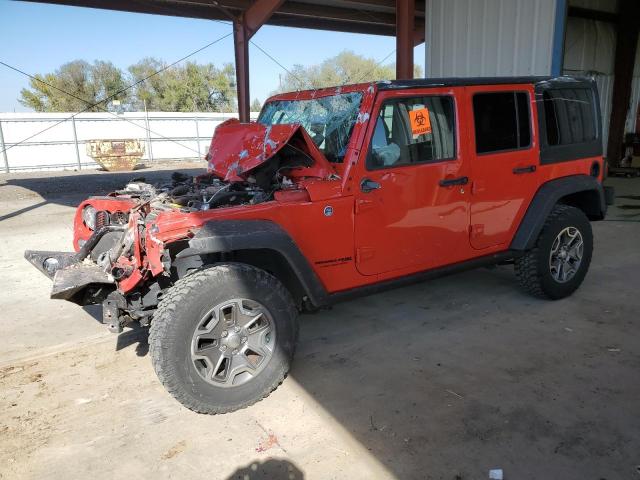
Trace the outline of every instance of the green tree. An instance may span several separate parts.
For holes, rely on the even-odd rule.
[[[80,111],[124,89],[127,85],[122,71],[116,67],[110,62],[96,61],[92,64],[82,60],[76,60],[63,65],[53,73],[35,75],[35,79],[30,80],[29,88],[22,89],[18,100],[24,105],[33,109],[38,112]],[[129,93],[125,91],[114,97],[124,103],[129,101]],[[110,103],[106,102],[89,109],[87,111],[101,111],[101,107],[110,108]]]
[[[295,65],[283,78],[277,92],[282,92],[295,90],[320,88],[346,84],[382,80],[388,80],[395,79],[395,64],[380,65],[375,59],[362,56],[346,50],[336,56],[325,60],[319,64],[309,66]],[[417,65],[413,72],[416,77],[422,77],[422,69]]]
[[[199,64],[191,62],[171,67],[165,70],[165,64],[160,60],[153,58],[146,58],[128,68],[131,78],[131,83],[137,83],[143,79],[148,78],[135,86],[131,104],[131,108],[135,110],[142,110],[146,101],[146,109],[160,111],[178,111],[182,112],[197,111],[213,111],[228,112],[235,111],[236,107],[235,77],[233,65],[227,63],[220,69],[211,64]]]
[[[262,104],[256,97],[251,104],[250,107],[250,111],[253,112],[258,112],[260,111],[262,107]]]

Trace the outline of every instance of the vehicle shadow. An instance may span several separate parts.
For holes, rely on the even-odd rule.
[[[264,461],[255,460],[248,465],[240,468],[225,479],[228,480],[255,480],[259,479],[266,480],[304,480],[304,473],[296,465],[287,460],[276,458],[270,458]]]
[[[154,184],[170,181],[171,174],[176,171],[191,175],[198,175],[205,172],[205,167],[199,168],[181,168],[177,164],[175,169],[157,169],[149,168],[125,172],[92,171],[91,173],[71,172],[40,172],[36,174],[14,174],[0,181],[0,202],[11,202],[17,199],[32,198],[37,201],[34,204],[0,216],[0,221],[16,216],[49,204],[55,204],[74,207],[83,200],[90,196],[107,194],[123,187],[128,182],[136,178],[143,178],[147,183]]]
[[[638,360],[628,345],[629,356],[620,361],[597,344],[616,340],[602,338],[601,317],[592,314],[591,291],[559,302],[540,301],[520,291],[511,266],[466,272],[338,304],[328,310],[302,315],[299,347],[287,382],[296,382],[359,443],[395,477],[405,479],[456,479],[487,478],[489,469],[503,469],[508,478],[589,478],[593,472],[602,472],[599,478],[625,478],[629,467],[622,459],[633,458],[640,444],[633,432],[640,428],[639,415],[620,415],[615,412],[628,410],[629,396],[640,395],[636,380]],[[289,462],[277,460],[249,464],[227,478],[303,478],[300,470],[289,470]],[[147,329],[127,330],[118,337],[118,350],[135,344],[140,356],[148,352]],[[609,323],[606,336],[612,336],[621,326]]]
[[[534,299],[519,291],[512,267],[501,267],[467,272],[340,304],[327,311],[302,317],[300,343],[290,376],[300,386],[398,479],[454,479],[487,478],[490,469],[501,468],[509,478],[586,478],[595,471],[624,476],[625,469],[616,458],[632,458],[639,445],[624,417],[613,414],[611,408],[623,408],[626,401],[621,395],[604,397],[602,389],[616,389],[633,384],[634,367],[621,365],[605,353],[593,353],[591,345],[597,338],[567,337],[562,315],[584,322],[580,300],[570,299],[557,303]],[[584,359],[584,349],[591,351],[589,360]],[[581,325],[581,329],[589,332],[590,325]],[[605,412],[602,402],[611,402]]]
[[[134,324],[133,328],[127,329],[118,335],[116,343],[116,352],[135,345],[135,352],[137,356],[142,357],[146,356],[149,351],[149,345],[148,341],[149,335],[149,327],[142,327],[136,324]]]

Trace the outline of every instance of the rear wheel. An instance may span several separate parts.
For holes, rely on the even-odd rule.
[[[577,208],[565,205],[556,205],[549,215],[533,249],[515,261],[515,271],[520,283],[529,293],[542,298],[559,299],[571,295],[581,284],[588,270],[592,256],[593,240],[590,222],[584,213]]]
[[[248,406],[265,397],[281,383],[289,369],[297,337],[297,311],[291,295],[277,279],[262,270],[243,264],[226,264],[204,269],[182,279],[171,288],[162,300],[154,317],[150,331],[150,349],[154,367],[160,380],[170,393],[186,407],[198,412],[211,414],[228,412]]]

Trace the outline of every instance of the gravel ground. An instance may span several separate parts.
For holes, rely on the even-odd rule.
[[[95,319],[99,312],[48,299],[49,281],[21,258],[24,248],[69,249],[74,200],[98,189],[114,189],[131,175],[84,172],[70,174],[35,174],[0,177],[0,271],[4,274],[0,310],[0,479],[90,478],[337,479],[486,479],[490,468],[503,468],[506,479],[621,480],[637,478],[640,463],[639,298],[640,272],[640,181],[614,180],[620,197],[607,222],[594,223],[595,249],[592,267],[581,289],[568,299],[551,303],[531,298],[517,288],[512,268],[480,269],[340,304],[329,310],[302,317],[300,345],[291,375],[272,396],[250,408],[224,416],[201,416],[184,409],[165,393],[150,365],[145,329],[111,336]],[[148,178],[168,172],[145,171]]]

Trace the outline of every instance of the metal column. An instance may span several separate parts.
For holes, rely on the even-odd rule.
[[[619,5],[618,21],[616,31],[616,43],[614,59],[614,79],[612,95],[612,103],[607,150],[607,160],[610,166],[618,166],[624,154],[623,149],[623,141],[626,119],[629,108],[632,87],[634,64],[638,40],[639,31],[640,5],[637,0],[620,0]]]
[[[236,80],[239,120],[244,123],[249,122],[250,118],[249,85],[249,53],[248,49],[249,43],[249,36],[243,21],[234,21],[233,25]]]
[[[152,163],[154,159],[153,156],[153,152],[150,133],[150,129],[149,118],[147,109],[146,105],[146,101],[144,101],[145,117],[145,127],[147,139],[148,153],[147,152],[148,160]]]
[[[10,173],[9,167],[8,156],[6,150],[3,133],[2,128],[2,124],[0,120],[0,149],[2,150],[4,165],[4,169],[6,173]]]
[[[415,18],[415,0],[396,0],[396,79],[412,79],[414,67],[413,58]]]
[[[198,158],[201,159],[201,153],[200,136],[199,131],[198,116],[193,119],[195,120],[196,138],[197,146]]]
[[[255,0],[247,10],[245,10],[239,18],[235,18],[223,7],[218,7],[233,19],[233,31],[235,60],[236,82],[239,118],[242,123],[250,121],[250,101],[249,78],[249,42],[251,38],[258,30],[284,2],[284,0]]]
[[[76,125],[75,120],[75,116],[71,117],[72,122],[72,126],[74,143],[76,152],[76,155],[78,170],[81,170],[81,162],[78,143]]]

